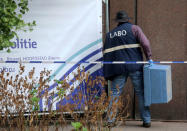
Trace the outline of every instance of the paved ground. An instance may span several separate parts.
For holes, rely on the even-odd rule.
[[[179,122],[152,122],[152,124],[151,128],[145,128],[141,126],[142,124],[142,122],[138,121],[127,121],[125,125],[122,125],[124,124],[117,126],[119,127],[112,128],[112,130],[110,131],[187,131],[187,123]]]
[[[119,123],[117,127],[115,127],[110,130],[105,130],[108,131],[187,131],[187,123],[181,122],[156,122],[152,122],[152,124],[151,128],[145,128],[141,126],[142,124],[142,122],[138,121],[128,121],[124,124],[125,123]],[[72,129],[72,127],[70,126],[68,126],[64,128],[63,131],[71,131]],[[55,131],[56,130],[52,129],[52,127],[50,131]],[[60,131],[60,129],[58,130]]]
[[[152,124],[151,128],[145,128],[141,126],[142,124],[142,122],[138,121],[127,121],[124,126],[124,123],[118,123],[120,124],[116,127],[111,129],[110,131],[187,131],[187,123],[181,122],[152,122]],[[64,128],[64,131],[71,131],[70,128],[71,127],[68,127]]]
[[[187,121],[186,123],[182,122],[163,122],[153,121],[152,124],[151,128],[145,128],[141,126],[142,122],[138,121],[128,121],[124,124],[125,123],[118,123],[118,126],[113,128],[109,130],[102,130],[105,131],[187,131]],[[40,129],[41,131],[72,131],[72,129],[73,129],[71,125],[69,125],[63,128],[64,129],[60,128],[56,129],[54,126],[50,126],[48,130],[47,129],[47,127],[42,129],[42,130]],[[0,131],[20,131],[19,129],[7,130],[7,128],[3,128],[3,130],[0,126]],[[25,131],[35,131],[40,130],[37,128],[33,129],[28,129]]]

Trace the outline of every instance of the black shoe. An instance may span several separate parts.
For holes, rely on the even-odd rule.
[[[152,127],[151,126],[151,123],[143,123],[143,127],[148,128]]]
[[[110,127],[108,128],[115,127],[117,125],[116,122],[106,122],[108,123],[104,123],[104,127]]]

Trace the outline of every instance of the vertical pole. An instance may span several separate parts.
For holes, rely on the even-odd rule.
[[[134,22],[137,26],[137,17],[138,9],[138,5],[137,0],[133,0],[135,1],[134,4]]]
[[[134,0],[134,24],[137,25],[137,7],[138,9],[137,5],[138,7],[137,3],[138,5],[137,0]],[[136,107],[135,103],[136,105],[135,96],[135,92],[134,90],[134,95],[133,108],[133,117],[135,120],[136,116]]]
[[[105,0],[106,8],[106,33],[109,32],[109,0]]]
[[[106,33],[109,32],[109,0],[105,0],[105,3],[106,7],[105,5],[106,9]],[[111,83],[112,84],[110,80],[108,80],[108,96],[110,96],[111,87]]]

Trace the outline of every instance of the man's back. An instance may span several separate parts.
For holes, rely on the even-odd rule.
[[[140,45],[137,40],[132,31],[132,26],[134,26],[130,23],[127,22],[120,25],[111,31],[112,32],[107,33],[105,42],[104,47],[104,52],[103,50],[104,56],[104,61],[142,61],[143,59],[141,50]],[[136,65],[138,64],[127,64],[129,65],[121,64],[107,64],[105,65],[104,66],[104,75],[106,79],[107,79],[112,76],[115,76],[120,74],[124,74],[128,72],[133,72],[142,70],[143,65],[142,64]]]

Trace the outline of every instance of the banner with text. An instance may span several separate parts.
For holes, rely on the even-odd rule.
[[[52,63],[40,64],[42,63],[28,63],[23,64],[27,73],[35,66],[35,76],[40,77],[40,71],[44,70],[44,68],[47,70],[51,70],[51,74],[48,91],[54,93],[53,97],[55,101],[52,106],[52,109],[56,109],[56,107],[59,102],[57,99],[56,90],[57,85],[54,80],[61,80],[68,76],[70,80],[74,77],[72,73],[76,71],[81,61],[96,61],[102,59],[102,0],[32,0],[29,4],[29,12],[24,16],[24,20],[28,22],[35,20],[37,25],[32,32],[18,32],[19,36],[19,39],[13,39],[14,45],[10,48],[12,52],[8,53],[5,50],[0,52],[0,61],[59,61],[74,62],[73,64],[61,63],[56,64]],[[3,71],[8,72],[13,75],[19,72],[19,63],[0,63],[0,72]],[[85,63],[80,65],[84,67],[86,72],[90,71],[90,74],[95,75],[102,75],[102,65],[98,64],[93,64]],[[41,97],[39,102],[41,111],[48,110],[44,103],[46,101]]]

